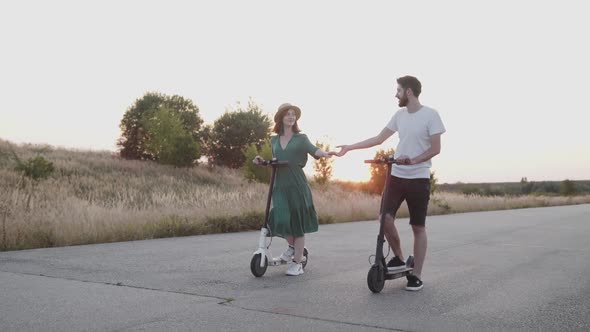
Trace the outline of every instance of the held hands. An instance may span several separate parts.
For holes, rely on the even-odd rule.
[[[333,156],[337,156],[339,157],[343,156],[350,150],[348,145],[338,145],[340,146],[336,146],[336,148],[340,148],[340,151],[336,152],[337,151],[332,151],[328,153]]]

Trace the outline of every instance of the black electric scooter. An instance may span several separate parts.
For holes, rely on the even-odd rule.
[[[414,264],[413,256],[409,256],[406,261],[406,267],[389,273],[383,253],[383,245],[385,241],[384,236],[384,227],[385,217],[383,209],[384,209],[384,201],[388,188],[387,184],[390,182],[391,176],[392,165],[397,163],[393,156],[389,156],[391,157],[371,160],[365,160],[365,163],[378,164],[387,164],[387,170],[386,179],[382,196],[380,210],[380,224],[379,233],[377,239],[377,246],[375,256],[375,260],[370,269],[367,276],[367,283],[370,290],[374,293],[378,293],[383,289],[385,281],[404,277],[412,273]]]
[[[290,262],[280,259],[279,257],[273,258],[270,249],[270,242],[267,246],[266,241],[269,236],[272,240],[272,232],[269,226],[269,215],[274,184],[276,176],[277,167],[283,166],[288,164],[288,161],[280,161],[275,158],[271,160],[262,160],[259,166],[268,166],[272,167],[271,177],[265,213],[265,219],[260,232],[258,248],[254,253],[250,265],[252,274],[256,277],[260,277],[264,275],[269,265],[273,266],[284,265]],[[308,259],[308,252],[307,248],[304,248],[303,258],[301,263],[303,268],[307,265]]]

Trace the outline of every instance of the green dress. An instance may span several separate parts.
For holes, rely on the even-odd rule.
[[[316,158],[314,154],[318,148],[311,143],[305,134],[297,133],[292,136],[284,150],[281,146],[278,134],[271,137],[272,155],[280,161],[285,160],[289,161],[288,165],[278,167],[273,192],[269,223],[272,232],[271,236],[285,237],[290,235],[296,237],[300,237],[307,233],[316,232],[318,228],[318,218],[313,204],[311,191],[302,168],[306,165],[309,154]]]

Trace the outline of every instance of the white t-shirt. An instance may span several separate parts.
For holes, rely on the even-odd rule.
[[[388,129],[399,133],[399,143],[395,151],[394,158],[404,155],[413,158],[422,154],[431,147],[430,136],[444,133],[446,130],[437,111],[424,105],[416,113],[409,113],[405,107],[397,111],[387,125]],[[392,175],[402,178],[414,179],[415,178],[430,178],[431,159],[427,161],[414,165],[393,165],[392,171]]]

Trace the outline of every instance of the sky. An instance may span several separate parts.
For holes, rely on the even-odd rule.
[[[587,98],[590,58],[587,34],[590,28],[585,1],[254,1],[3,1],[0,6],[0,138],[16,143],[47,144],[71,149],[116,151],[120,120],[131,105],[148,91],[180,95],[195,102],[205,123],[211,124],[227,110],[253,100],[271,117],[281,103],[288,102],[301,106],[300,127],[312,140],[334,145],[355,143],[378,134],[398,109],[395,97],[396,77],[414,75],[422,82],[421,103],[437,110],[446,126],[441,153],[433,159],[433,168],[440,183],[471,182],[513,182],[525,177],[530,181],[590,180],[589,104]],[[357,181],[369,179],[368,166],[362,161],[373,156],[378,148],[395,148],[398,141],[397,133],[378,147],[350,152],[345,156],[334,160],[334,178]],[[305,172],[314,173],[309,162]]]

